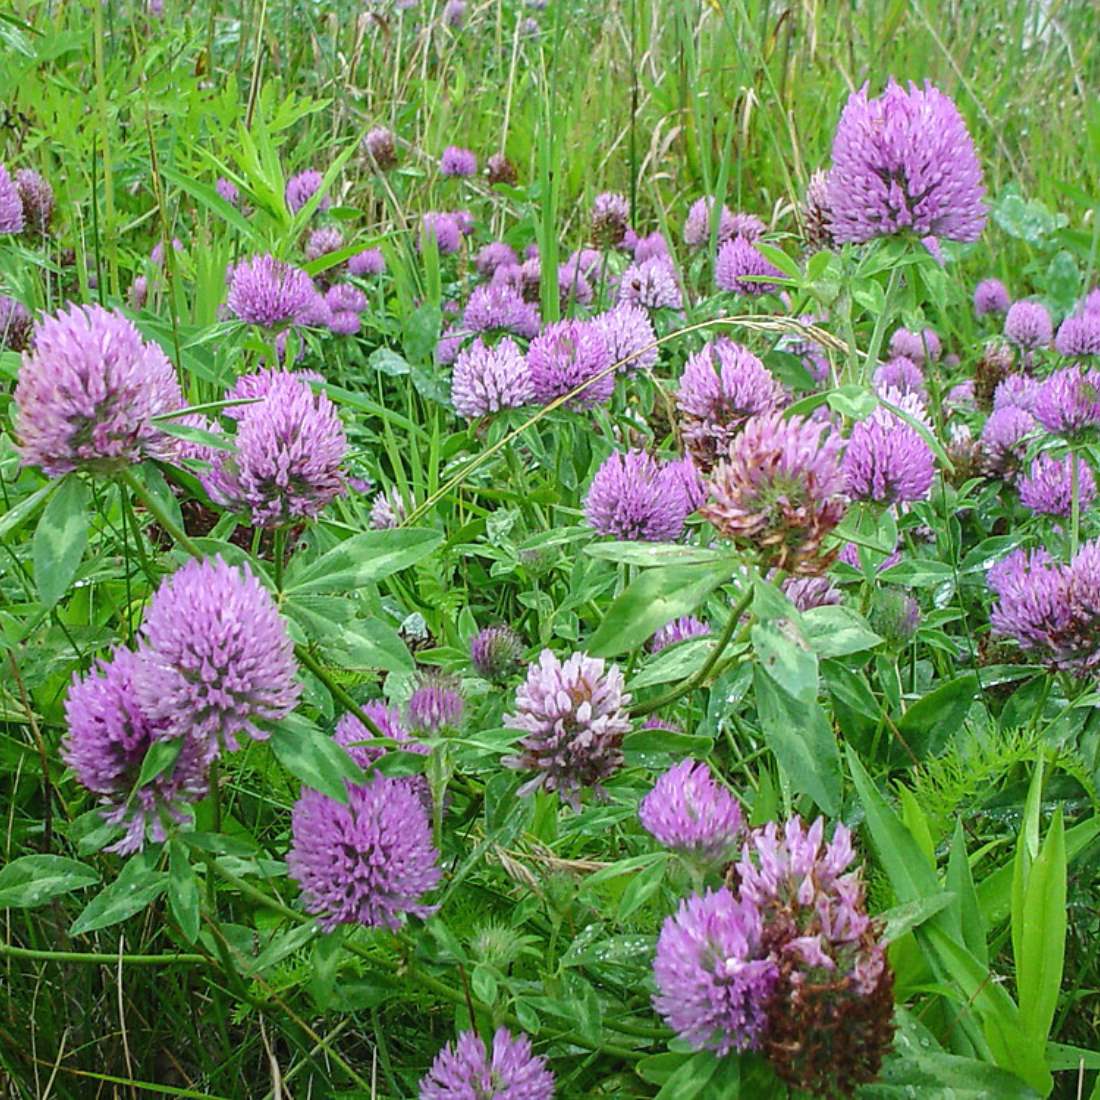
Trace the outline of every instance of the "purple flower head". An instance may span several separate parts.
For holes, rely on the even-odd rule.
[[[68,730],[62,745],[62,757],[84,787],[100,797],[108,823],[125,826],[125,836],[107,850],[128,854],[143,847],[147,830],[157,843],[166,839],[162,816],[179,823],[188,819],[190,805],[206,794],[206,765],[198,744],[185,733],[176,762],[149,783],[134,790],[146,753],[156,739],[164,735],[161,726],[152,722],[138,704],[134,688],[134,673],[142,655],[121,647],[83,679],[74,675],[65,703]]]
[[[573,805],[579,804],[578,793],[583,788],[594,787],[598,793],[600,783],[615,773],[623,763],[622,740],[631,727],[627,710],[632,698],[625,692],[622,672],[615,664],[605,671],[605,661],[576,652],[563,663],[548,649],[543,649],[537,664],[530,665],[526,681],[517,689],[515,712],[504,716],[503,726],[524,732],[517,757],[504,758],[505,765],[538,773],[517,792],[524,795],[539,787],[558,792]]]
[[[783,592],[799,611],[804,612],[816,607],[842,604],[842,593],[831,584],[827,577],[789,577],[782,584]]]
[[[423,215],[421,221],[421,239],[418,239],[417,247],[421,249],[422,239],[430,235],[435,239],[437,250],[442,255],[454,254],[461,246],[462,234],[459,226],[452,213],[428,212]]]
[[[833,165],[828,178],[828,204],[832,218],[830,228],[836,241],[859,243],[905,231],[960,241],[974,241],[981,235],[986,219],[982,173],[973,143],[955,104],[927,81],[922,89],[911,83],[906,90],[891,79],[881,97],[868,99],[866,84],[849,98],[839,121],[832,148]]]
[[[162,268],[164,264],[165,256],[164,242],[159,239],[150,252],[149,259],[152,265],[156,268]],[[173,237],[172,242],[172,248],[175,253],[184,253],[184,248],[183,242],[177,237]]]
[[[984,469],[993,476],[1010,477],[1017,471],[1027,449],[1027,438],[1037,427],[1035,419],[1030,412],[1013,405],[1006,405],[994,410],[987,419],[980,435]]]
[[[679,479],[689,515],[697,510],[706,501],[708,493],[707,485],[693,460],[689,455],[666,464],[666,469],[669,475]]]
[[[441,176],[463,178],[477,175],[477,162],[476,155],[468,149],[456,146],[447,146],[440,157],[439,168]]]
[[[328,932],[342,923],[397,929],[406,913],[426,917],[434,910],[419,899],[439,883],[438,854],[432,843],[429,818],[414,785],[404,780],[373,774],[364,785],[347,784],[348,803],[342,804],[316,790],[304,789],[292,813],[292,844],[287,856],[288,874],[301,886],[306,909],[317,916],[319,925]]]
[[[720,289],[743,295],[759,295],[776,291],[777,285],[765,280],[772,277],[782,277],[782,272],[763,256],[751,241],[743,236],[737,236],[722,245],[719,250],[715,266],[715,282]]]
[[[420,1082],[419,1100],[552,1100],[554,1093],[554,1076],[546,1067],[545,1059],[533,1054],[530,1041],[526,1035],[513,1036],[502,1026],[494,1035],[491,1054],[474,1031],[463,1031],[455,1043],[446,1045],[436,1057],[429,1072]]]
[[[22,201],[16,184],[9,174],[4,165],[0,164],[0,234],[17,234],[22,232],[24,228],[24,215]]]
[[[350,257],[347,262],[348,271],[351,276],[361,278],[380,275],[385,271],[385,261],[383,253],[379,248],[362,250]]]
[[[953,386],[944,397],[944,410],[976,410],[975,386],[973,379],[968,379]]]
[[[475,265],[478,272],[486,278],[491,278],[498,268],[504,266],[518,266],[518,258],[513,248],[503,241],[495,241],[482,247],[475,258]]]
[[[658,354],[656,335],[646,309],[630,303],[622,303],[592,318],[592,324],[602,336],[613,361],[620,363],[619,372],[624,373],[650,368],[657,364]]]
[[[692,638],[704,636],[711,634],[711,629],[707,624],[692,616],[683,616],[674,620],[657,630],[649,640],[647,647],[651,653],[656,654],[673,645]]]
[[[496,330],[510,332],[530,340],[539,333],[540,319],[537,307],[525,301],[517,291],[507,285],[490,283],[476,288],[471,295],[463,315],[463,325],[466,331],[476,333]]]
[[[348,443],[334,405],[326,395],[314,392],[306,380],[291,374],[276,374],[263,400],[241,408],[236,436],[236,451],[219,451],[202,483],[214,502],[248,515],[253,526],[275,528],[317,517],[334,498],[346,491],[343,469]]]
[[[231,750],[237,748],[236,735],[242,731],[259,740],[268,736],[256,723],[281,719],[293,709],[301,692],[291,642],[273,599],[248,569],[232,567],[219,558],[189,561],[160,586],[149,605],[141,630],[143,659],[133,672],[137,702],[158,730],[157,737],[193,736],[202,744],[204,759],[212,759],[223,746]]]
[[[941,357],[942,347],[939,337],[930,327],[918,333],[901,327],[893,333],[890,343],[890,352],[892,356],[904,356],[916,364],[935,362]]]
[[[1100,370],[1086,370],[1075,366],[1056,371],[1043,382],[1035,398],[1033,409],[1035,417],[1050,432],[1066,436],[1071,436],[1100,424]]]
[[[585,501],[585,514],[588,522],[598,533],[626,540],[673,541],[681,535],[689,509],[680,472],[661,465],[644,451],[632,450],[624,454],[614,453],[604,461],[594,476]]]
[[[235,207],[240,207],[241,197],[238,188],[231,181],[224,177],[219,177],[215,184],[215,189],[218,195],[226,202]]]
[[[1100,313],[1100,287],[1095,287],[1082,299],[1078,312],[1081,313]]]
[[[24,353],[14,397],[17,408],[14,425],[23,464],[39,466],[47,475],[58,476],[77,469],[110,470],[151,457],[169,460],[178,450],[176,442],[157,427],[152,418],[183,408],[184,401],[171,364],[158,345],[145,342],[135,327],[122,314],[96,305],[74,306],[42,319],[33,332],[33,349]]]
[[[497,412],[504,408],[519,407],[533,400],[534,392],[526,361],[515,343],[508,337],[491,346],[478,339],[458,353],[453,367],[451,396],[456,412],[470,420]]]
[[[684,227],[684,241],[689,247],[696,248],[703,246],[708,242],[710,235],[710,225],[715,199],[711,196],[704,196],[694,202],[690,208]],[[731,239],[736,235],[734,216],[724,204],[719,214],[717,243],[722,243]]]
[[[323,382],[322,375],[312,371],[292,372],[280,369],[264,369],[238,377],[231,390],[227,391],[225,399],[229,401],[247,401],[251,404],[230,405],[221,410],[221,415],[240,421],[253,402],[267,396],[276,383],[288,379],[297,380],[304,383],[311,382]]]
[[[801,575],[818,575],[829,565],[832,555],[822,552],[822,541],[842,519],[847,507],[845,474],[840,459],[842,441],[823,424],[799,417],[784,418],[779,412],[751,417],[730,446],[729,457],[718,464],[710,479],[710,501],[699,511],[725,537],[754,551],[765,565]]]
[[[527,365],[535,402],[546,404],[595,378],[613,365],[614,361],[599,329],[591,322],[565,320],[548,325],[531,343],[527,353]],[[590,384],[567,403],[568,408],[585,409],[608,401],[614,391],[615,379],[612,371]]]
[[[759,910],[750,903],[734,898],[727,888],[683,899],[677,913],[666,918],[659,936],[654,967],[654,978],[658,992],[652,1004],[668,1025],[695,1050],[709,1049],[720,1057],[729,1053],[758,1048],[767,1024],[766,1006],[779,979],[779,968],[762,943],[763,927]]]
[[[740,884],[738,901],[760,915],[762,938],[777,969],[774,997],[768,1003],[762,1046],[777,1073],[787,1082],[816,1095],[836,1095],[841,1082],[847,1087],[875,1078],[892,1040],[893,981],[877,931],[866,913],[863,884],[858,870],[847,871],[854,854],[847,828],[838,824],[831,842],[824,843],[824,822],[820,817],[807,829],[796,816],[780,830],[774,821],[750,834],[735,872]],[[842,1049],[824,1040],[843,1027]],[[805,1037],[806,1042],[792,1042],[794,1036]]]
[[[15,182],[22,205],[25,229],[43,237],[47,235],[54,208],[55,200],[53,190],[48,181],[37,172],[30,169],[21,169],[16,173]]]
[[[598,195],[594,201],[591,220],[591,240],[601,247],[616,247],[622,243],[629,224],[630,209],[626,197],[617,192],[605,192]]]
[[[981,317],[991,314],[1003,314],[1007,312],[1011,303],[1010,297],[1006,288],[1002,282],[995,278],[990,278],[980,282],[976,287],[973,296],[973,304],[975,315]]]
[[[1044,452],[1034,460],[1027,474],[1019,479],[1018,487],[1021,503],[1033,512],[1055,516],[1069,517],[1071,513],[1072,497],[1072,455],[1061,459]],[[1082,514],[1090,507],[1096,496],[1096,486],[1091,467],[1082,459],[1077,456],[1079,510]]]
[[[634,304],[649,309],[669,308],[678,309],[682,307],[682,296],[675,270],[666,258],[656,257],[631,265],[622,274],[618,290],[618,302]]]
[[[482,628],[470,641],[470,659],[475,669],[480,676],[488,680],[499,680],[508,675],[519,660],[523,651],[523,645],[520,636],[507,624]]]
[[[312,169],[308,169],[290,178],[286,184],[285,193],[285,200],[288,208],[293,215],[299,212],[320,188],[323,182],[323,176],[321,172]],[[328,209],[330,204],[329,200],[326,195],[319,202],[317,210],[324,211]]]
[[[915,428],[887,409],[879,407],[867,418],[854,424],[844,454],[843,465],[848,495],[854,499],[870,500],[890,504],[924,499],[930,490],[935,466],[934,455],[926,442]],[[900,405],[906,412],[915,413],[912,395],[907,401],[902,397]],[[898,391],[888,391],[887,400],[899,405]]]
[[[467,6],[466,0],[447,0],[442,13],[442,19],[445,25],[453,29],[460,29],[463,25],[465,19]]]
[[[385,171],[395,166],[397,162],[395,136],[392,131],[385,127],[373,127],[365,136],[363,140],[363,148],[376,169],[380,171]]]
[[[594,295],[591,285],[584,273],[582,266],[577,260],[572,259],[559,266],[558,278],[559,298],[563,310],[572,302],[582,305],[587,305],[592,302]]]
[[[588,281],[598,276],[604,264],[604,255],[599,251],[592,248],[582,248],[572,252],[566,265],[570,270],[577,269]]]
[[[338,283],[329,288],[325,295],[326,303],[333,314],[347,312],[358,314],[364,312],[367,308],[368,303],[366,295],[357,287],[347,283]]]
[[[1090,311],[1066,317],[1059,328],[1055,340],[1055,348],[1060,355],[1070,358],[1100,357],[1100,312]]]
[[[876,392],[881,395],[890,389],[903,394],[917,395],[922,401],[927,400],[923,373],[914,361],[903,355],[896,355],[887,362],[877,367],[872,378]]]
[[[878,552],[860,548],[857,544],[848,541],[841,550],[837,560],[846,564],[857,570],[862,570],[861,553],[868,556],[873,563],[877,560],[874,572],[882,572],[901,562],[901,552],[896,548],[889,554],[885,556]]]
[[[706,764],[689,758],[665,772],[639,805],[639,817],[643,827],[665,847],[702,863],[713,864],[729,858],[736,847],[742,828],[741,808],[728,790],[715,782]]]
[[[647,236],[638,239],[634,244],[633,251],[633,257],[636,263],[641,263],[650,259],[662,259],[671,264],[671,258],[668,245],[662,233],[655,231]]]
[[[321,227],[311,232],[307,240],[304,250],[304,254],[307,261],[311,262],[342,248],[344,244],[343,234],[336,227]]]
[[[384,745],[365,743],[374,741],[374,736],[355,715],[348,713],[341,717],[333,734],[333,739],[348,751],[360,768],[367,769],[388,751]],[[424,755],[430,752],[429,746],[413,739],[402,723],[398,711],[377,700],[363,704],[362,711],[377,726],[381,736],[397,743],[401,750]]]
[[[304,271],[276,259],[269,255],[262,255],[239,262],[233,270],[228,297],[229,308],[240,320],[269,329],[277,329],[286,325],[304,323],[318,293],[312,280]]]
[[[18,352],[24,351],[30,347],[33,328],[33,320],[30,313],[22,303],[10,297],[0,294],[0,348]]]
[[[456,680],[440,674],[430,674],[423,677],[409,699],[407,706],[409,724],[415,731],[436,732],[446,727],[456,727],[461,723],[464,707],[464,700]]]
[[[1051,317],[1045,306],[1038,302],[1022,300],[1013,303],[1007,312],[1004,325],[1004,334],[1006,338],[1022,348],[1029,350],[1049,347],[1053,337],[1053,329]]]
[[[1015,639],[1025,653],[1053,668],[1068,671],[1079,677],[1093,676],[1100,661],[1100,541],[1094,540],[1084,544],[1068,565],[1055,562],[1045,550],[1016,550],[989,570],[986,580],[998,599],[989,615],[993,633]]]
[[[718,338],[708,343],[687,361],[680,382],[676,403],[683,417],[682,431],[685,444],[700,468],[708,472],[717,461],[728,453],[729,445],[749,417],[778,410],[786,404],[786,394],[761,361],[746,348],[725,338]]]
[[[503,153],[494,153],[487,159],[486,166],[488,183],[492,186],[496,184],[515,185],[519,176],[514,166]]]
[[[370,512],[370,528],[376,530],[395,528],[405,521],[407,513],[407,508],[397,486],[393,486],[389,491],[378,492],[373,500]]]

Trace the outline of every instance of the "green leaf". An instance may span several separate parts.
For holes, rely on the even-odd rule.
[[[803,635],[819,658],[834,658],[868,650],[878,645],[882,640],[869,626],[864,618],[852,609],[841,606],[823,606],[810,609],[803,613]]]
[[[884,921],[884,928],[880,938],[882,943],[889,945],[949,906],[955,899],[955,895],[949,891],[897,905],[880,914],[878,919]]]
[[[685,546],[677,544],[643,543],[628,541],[594,542],[583,549],[585,553],[594,558],[645,567],[653,567],[727,562],[731,572],[740,564],[739,560],[727,553],[703,547]]]
[[[408,362],[396,352],[386,347],[379,347],[369,356],[367,362],[370,367],[388,376],[397,377],[409,374],[411,368]]]
[[[170,909],[186,939],[193,943],[197,941],[200,927],[200,900],[198,883],[185,846],[177,837],[173,837],[169,844],[170,861],[168,895]]]
[[[285,592],[350,592],[409,567],[433,552],[442,542],[443,534],[428,529],[408,528],[395,528],[386,530],[370,531],[353,536],[308,565],[288,571]]]
[[[671,566],[647,570],[637,577],[613,603],[588,644],[587,651],[596,657],[613,657],[641,645],[658,629],[674,619],[689,614],[715,589],[729,578],[732,571],[729,558],[703,565]]]
[[[344,748],[309,721],[296,714],[291,714],[276,724],[271,733],[270,744],[280,763],[307,786],[323,793],[341,803],[347,803],[345,780],[357,784],[365,782],[364,773]]]
[[[963,943],[983,965],[988,965],[988,952],[985,923],[980,910],[966,849],[965,834],[961,818],[956,825],[949,856],[946,877],[946,887],[955,894],[957,902],[952,911],[959,919],[953,930],[956,939]]]
[[[694,1054],[669,1076],[654,1100],[689,1100],[704,1093],[719,1067],[719,1059],[710,1051],[702,1051]]]
[[[713,741],[710,737],[660,729],[642,729],[625,736],[623,744],[624,752],[629,754],[663,752],[679,756],[697,754],[706,755],[713,747]]]
[[[431,365],[434,360],[434,352],[440,336],[442,317],[440,309],[429,302],[424,302],[412,315],[406,323],[404,330],[404,346],[408,359],[413,363]]]
[[[152,853],[147,853],[143,856],[135,856],[126,864],[117,879],[98,894],[85,908],[72,924],[69,934],[74,936],[108,927],[127,919],[144,909],[163,893],[167,887],[169,877],[167,873],[150,869],[148,861],[152,858]]]
[[[910,706],[897,724],[897,729],[918,761],[940,753],[959,730],[979,690],[977,675],[971,672],[942,684]],[[908,762],[908,757],[900,745],[894,744],[891,749],[895,756]]]
[[[631,878],[620,899],[617,914],[619,921],[625,921],[644,904],[660,887],[668,863],[663,861],[652,864]]]
[[[0,909],[13,908],[32,908],[40,906],[60,895],[96,884],[101,876],[94,869],[76,860],[55,855],[35,854],[17,858],[0,869]]]
[[[40,507],[44,506],[49,497],[64,483],[52,480],[6,511],[0,518],[0,540],[5,539],[35,515]]]
[[[790,781],[796,794],[807,793],[828,816],[839,814],[841,800],[841,774],[839,754],[834,733],[823,708],[816,701],[800,702],[779,687],[758,665],[754,670],[755,695],[760,724],[766,740]]]
[[[829,407],[843,416],[856,420],[861,420],[871,415],[879,404],[875,395],[861,386],[853,384],[839,387],[829,392],[826,396]]]
[[[817,657],[807,644],[794,621],[774,620],[770,622],[753,624],[751,631],[752,642],[759,667],[787,694],[800,703],[809,704],[817,698],[818,676]]]
[[[146,752],[138,778],[134,788],[143,788],[159,776],[173,767],[183,747],[183,736],[171,739],[154,741]]]
[[[1020,941],[1021,953],[1016,959],[1018,994],[1023,1025],[1032,1038],[1046,1042],[1057,1006],[1063,971],[1067,925],[1066,898],[1066,851],[1062,812],[1060,806],[1055,813],[1042,847],[1030,870],[1023,907]]]
[[[1024,921],[1024,907],[1032,862],[1038,855],[1044,760],[1040,754],[1029,787],[1018,837],[1013,869],[1011,899],[1011,934],[1014,959],[1019,959],[1023,953],[1022,940]]]
[[[47,504],[39,520],[33,540],[33,556],[35,581],[41,603],[52,608],[67,591],[79,567],[88,541],[90,493],[83,481],[75,474],[70,474],[61,483]]]

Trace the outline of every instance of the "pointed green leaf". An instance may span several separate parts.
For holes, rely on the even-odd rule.
[[[35,582],[41,602],[48,607],[54,606],[67,591],[77,572],[88,541],[90,493],[83,481],[76,474],[70,474],[62,482],[47,504],[38,522],[33,541],[33,555]]]

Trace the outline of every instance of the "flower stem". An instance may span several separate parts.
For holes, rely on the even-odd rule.
[[[730,641],[742,616],[751,602],[753,590],[751,584],[747,584],[744,592],[734,605],[722,633],[707,659],[700,669],[680,686],[655,699],[631,707],[629,712],[632,717],[642,717],[662,708],[682,697],[703,683],[720,658]]]
[[[1071,503],[1070,545],[1071,556],[1076,555],[1079,543],[1080,523],[1080,495],[1079,460],[1075,452],[1071,448],[1070,453]]]
[[[205,964],[211,961],[207,956],[199,954],[127,954],[31,949],[0,943],[0,956],[24,959],[95,965],[117,966],[121,960],[122,965],[139,966],[154,966],[180,964],[195,965]]]
[[[195,558],[203,558],[203,553],[181,527],[177,525],[160,503],[135,474],[132,468],[124,467],[119,475],[121,480],[142,503],[160,526],[179,545]]]
[[[283,588],[284,566],[286,551],[286,528],[280,526],[274,530],[273,545],[273,565],[274,583],[276,591],[281,594]]]

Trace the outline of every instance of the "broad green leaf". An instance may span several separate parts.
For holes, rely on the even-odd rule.
[[[270,744],[280,763],[307,786],[323,793],[341,803],[347,803],[345,780],[360,784],[366,780],[362,770],[343,747],[313,724],[296,714],[291,714],[276,724],[271,733]]]
[[[677,755],[705,755],[714,747],[711,737],[655,728],[656,729],[641,729],[624,737],[623,748],[625,753],[629,754],[662,752]]]
[[[817,657],[809,647],[795,623],[788,620],[774,620],[770,622],[756,623],[751,628],[751,638],[759,668],[764,672],[787,694],[800,703],[809,704],[817,698],[818,676]]]
[[[790,781],[795,792],[808,794],[828,816],[839,814],[841,800],[841,774],[839,754],[835,736],[824,710],[816,700],[800,702],[783,690],[758,666],[754,671],[755,696],[761,728],[767,742]]]
[[[874,648],[883,640],[869,626],[864,618],[852,609],[841,606],[820,606],[803,613],[803,635],[818,657],[823,659],[840,657]]]
[[[443,314],[437,306],[425,301],[408,319],[404,328],[404,348],[408,358],[413,363],[432,364],[434,360],[434,351],[439,339]]]
[[[134,788],[142,788],[167,771],[172,769],[183,747],[183,736],[170,739],[153,741],[146,753]]]
[[[1066,898],[1066,852],[1062,812],[1060,806],[1056,811],[1041,849],[1031,867],[1024,899],[1020,940],[1021,954],[1015,958],[1018,995],[1023,1026],[1034,1039],[1046,1042],[1057,1006],[1063,971],[1067,925]]]
[[[349,538],[310,564],[288,570],[285,592],[350,592],[407,568],[433,552],[442,543],[442,534],[428,529],[408,528],[395,528],[386,530],[370,531]]]
[[[100,877],[97,871],[83,863],[66,857],[44,854],[35,854],[17,858],[0,869],[0,909],[13,908],[32,908],[42,905],[60,895],[96,884]]]
[[[185,846],[177,837],[173,837],[169,844],[170,861],[168,895],[170,909],[185,937],[192,943],[198,939],[200,923],[200,899],[198,883]]]
[[[952,892],[944,892],[939,894],[898,905],[880,914],[878,919],[884,920],[884,929],[880,938],[882,943],[889,944],[921,925],[932,917],[946,908],[956,899]]]
[[[693,638],[666,648],[646,662],[645,666],[630,680],[628,687],[633,692],[649,686],[666,683],[683,681],[696,672],[703,664],[716,643],[714,635]],[[730,657],[739,651],[731,645],[726,652]]]
[[[75,474],[70,474],[61,483],[47,504],[39,520],[33,540],[33,555],[35,582],[41,602],[48,607],[54,606],[67,591],[77,572],[88,541],[90,493],[84,482]]]
[[[613,603],[588,644],[587,650],[593,657],[613,657],[643,644],[658,629],[674,619],[689,614],[716,588],[729,579],[732,569],[728,559],[702,565],[671,566],[647,570],[637,577]]]
[[[0,516],[0,540],[6,539],[36,514],[39,509],[45,505],[48,499],[64,482],[52,481],[36,490]]]
[[[728,562],[731,573],[740,564],[739,560],[724,552],[703,547],[686,546],[660,543],[643,543],[627,541],[609,541],[605,542],[595,542],[584,548],[584,552],[591,557],[610,561],[647,567],[714,563],[723,561]]]
[[[695,1097],[704,1095],[719,1066],[719,1059],[710,1051],[701,1051],[693,1055],[669,1076],[654,1100],[691,1100]]]
[[[919,760],[938,755],[958,732],[979,690],[976,673],[967,673],[962,676],[942,684],[911,705],[897,723],[898,730],[909,749]],[[892,747],[892,753],[899,761],[910,762],[908,755],[896,742]]]
[[[169,877],[167,873],[151,869],[146,858],[142,856],[134,856],[125,866],[116,880],[101,891],[85,908],[72,924],[69,934],[74,936],[108,927],[127,919],[144,909],[163,893],[167,887]]]

